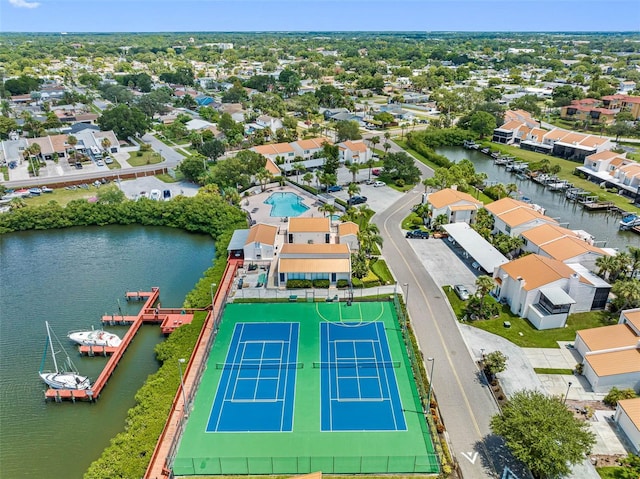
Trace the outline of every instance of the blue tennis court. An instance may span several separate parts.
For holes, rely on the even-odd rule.
[[[321,409],[321,431],[388,431],[407,430],[394,369],[402,364],[392,360],[383,322],[357,323],[342,322],[338,323],[322,322],[320,327]]]
[[[225,361],[221,364],[216,364],[216,369],[223,369],[206,429],[207,432],[284,432],[293,430],[293,416],[298,349],[299,323],[236,323]]]

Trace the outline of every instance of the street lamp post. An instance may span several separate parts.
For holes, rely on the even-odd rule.
[[[405,286],[406,292],[405,303],[406,315],[404,315],[404,320],[402,324],[403,328],[403,329],[406,333],[407,328],[408,314],[409,314],[408,310],[409,292],[409,283],[403,283],[404,288]]]
[[[183,364],[187,361],[183,358],[179,358],[178,361],[178,367],[179,371],[181,388],[182,392],[183,400],[183,412],[186,416],[187,408],[187,402],[182,369],[182,364]]]
[[[435,362],[435,358],[431,357],[430,357],[426,359],[428,360],[426,361],[431,362],[431,366],[429,376],[429,383],[427,407],[430,412],[430,407],[431,399],[433,384],[433,373]]]
[[[572,382],[570,381],[569,380],[567,389],[563,402],[563,404],[567,404],[566,403],[568,397],[569,391],[572,385]]]

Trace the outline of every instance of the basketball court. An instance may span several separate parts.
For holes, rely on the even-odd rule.
[[[221,474],[302,474],[318,470],[334,474],[379,473],[438,473],[438,466],[404,347],[393,305],[385,302],[345,304],[347,303],[286,303],[228,304],[174,462],[173,472],[177,476]]]

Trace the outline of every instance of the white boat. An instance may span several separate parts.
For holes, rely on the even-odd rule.
[[[87,390],[91,388],[91,384],[89,378],[81,375],[76,372],[69,356],[65,353],[66,358],[65,362],[65,366],[69,370],[59,369],[56,357],[56,352],[53,345],[52,332],[46,320],[47,336],[47,343],[45,349],[39,374],[42,380],[50,387],[54,389]],[[51,349],[54,366],[54,371],[45,371],[43,370],[47,347]]]
[[[640,226],[640,216],[639,216],[635,214],[629,214],[625,216],[624,216],[620,222],[619,223],[619,228],[623,230],[629,229],[634,227],[636,226]]]
[[[122,341],[120,337],[115,334],[102,330],[85,330],[83,331],[73,331],[68,333],[67,337],[72,341],[80,345],[91,346],[95,346],[118,347]]]

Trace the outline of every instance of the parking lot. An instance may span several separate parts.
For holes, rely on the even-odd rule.
[[[476,288],[475,284],[477,272],[471,268],[470,264],[465,263],[462,256],[456,253],[450,246],[446,239],[438,239],[430,238],[428,239],[407,239],[421,261],[425,268],[433,278],[438,286],[461,284],[465,286],[471,294],[475,293]]]
[[[120,189],[124,192],[126,197],[130,199],[135,199],[143,192],[150,193],[151,190],[155,189],[162,192],[167,189],[171,191],[171,196],[174,197],[180,195],[191,197],[196,195],[199,187],[196,184],[184,181],[173,183],[166,183],[154,177],[143,177],[130,180],[120,181]]]

